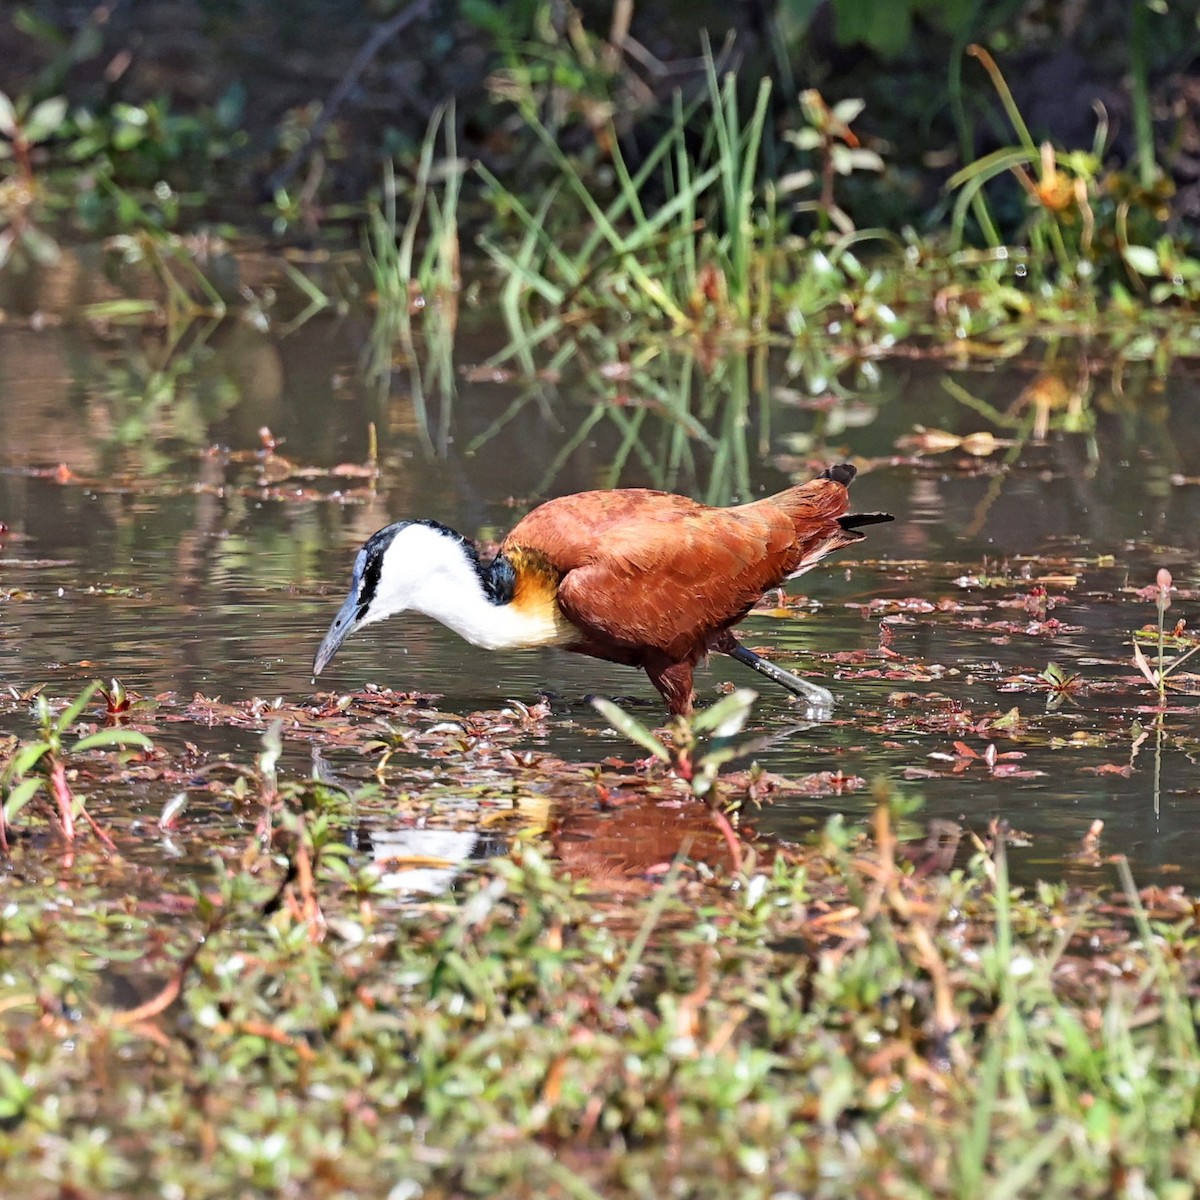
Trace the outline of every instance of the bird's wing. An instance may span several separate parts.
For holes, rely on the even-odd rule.
[[[516,546],[541,552],[562,574],[592,560],[598,550],[621,533],[653,523],[713,511],[693,500],[674,494],[646,489],[618,489],[577,493],[550,500],[533,509],[516,525],[504,540],[502,550]]]
[[[763,504],[743,509],[711,509],[680,497],[648,492],[613,492],[603,501],[583,496],[567,497],[536,510],[515,528],[504,543],[538,550],[563,572],[557,598],[564,615],[589,639],[637,648],[654,648],[680,660],[702,648],[708,636],[738,620],[768,589],[786,578],[796,561],[796,528],[787,513]]]

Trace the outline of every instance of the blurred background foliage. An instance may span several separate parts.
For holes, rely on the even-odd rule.
[[[140,224],[177,229],[222,222],[292,239],[357,227],[366,197],[378,195],[383,161],[417,162],[424,133],[440,106],[453,98],[459,151],[520,193],[537,187],[552,163],[530,123],[535,120],[599,187],[610,175],[615,140],[632,170],[649,155],[672,120],[674,96],[686,106],[706,92],[703,35],[721,72],[734,71],[748,111],[764,76],[772,81],[760,169],[775,179],[820,176],[821,136],[784,136],[814,125],[814,96],[829,110],[856,99],[852,149],[864,155],[838,184],[836,207],[855,226],[933,228],[952,218],[944,183],[958,170],[1017,140],[993,82],[965,52],[976,43],[996,60],[1033,140],[1065,152],[1098,152],[1100,163],[1127,172],[1128,186],[1151,191],[1178,232],[1200,213],[1200,40],[1196,4],[1172,0],[715,0],[115,0],[93,6],[66,0],[6,4],[0,16],[1,221],[6,225],[5,255],[20,244],[35,258],[50,252],[36,231],[48,218],[57,230],[92,237]],[[1008,174],[991,202],[995,221],[1015,229],[1027,215],[1021,186]]]

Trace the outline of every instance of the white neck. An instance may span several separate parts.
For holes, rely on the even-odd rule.
[[[559,624],[544,614],[524,613],[511,604],[497,605],[488,600],[476,571],[466,562],[462,578],[451,579],[444,575],[428,577],[415,596],[411,608],[437,620],[471,644],[489,650],[535,647],[554,644],[563,640]]]
[[[523,611],[510,604],[495,604],[489,599],[473,562],[461,545],[434,528],[413,524],[400,532],[385,553],[376,597],[364,623],[371,623],[397,612],[415,611],[436,619],[473,645],[490,650],[561,644],[571,632],[554,608],[541,611]]]

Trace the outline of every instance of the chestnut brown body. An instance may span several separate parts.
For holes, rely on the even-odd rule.
[[[767,498],[737,507],[713,508],[675,494],[639,489],[585,492],[552,500],[531,511],[505,538],[500,553],[511,558],[536,555],[549,569],[543,600],[553,599],[576,634],[565,647],[590,656],[643,668],[675,714],[685,714],[693,707],[693,668],[712,651],[731,652],[736,643],[730,631],[769,590],[815,565],[826,555],[863,538],[858,525],[891,519],[884,514],[848,515],[852,466],[834,467],[820,477]]]

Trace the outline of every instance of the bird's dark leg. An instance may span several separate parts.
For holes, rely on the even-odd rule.
[[[765,676],[806,701],[811,719],[826,719],[831,715],[835,697],[827,689],[803,679],[765,660],[736,641],[730,634],[714,647]]]
[[[651,681],[665,699],[672,716],[688,716],[692,712],[695,696],[693,688],[694,667],[690,662],[674,662],[663,660],[650,660],[643,665]]]

